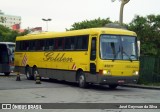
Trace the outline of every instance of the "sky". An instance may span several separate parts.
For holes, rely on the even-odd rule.
[[[49,18],[53,20],[48,22],[48,30],[51,31],[65,31],[66,27],[68,29],[76,22],[80,22],[86,20],[91,20],[99,18],[99,17],[103,19],[110,18],[111,21],[118,21],[119,19],[120,1],[118,0],[114,1],[116,2],[111,2],[111,0],[0,0],[0,10],[6,14],[9,15],[21,16],[21,28],[23,29],[27,28],[42,27],[44,31],[45,30],[47,29],[46,21],[42,21],[42,18],[47,19]],[[156,15],[160,14],[160,0],[130,0],[130,2],[124,6],[124,16],[123,22],[126,23],[130,23],[136,15],[145,16],[152,14]]]

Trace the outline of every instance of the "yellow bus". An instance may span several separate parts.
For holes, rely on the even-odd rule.
[[[15,71],[22,73],[27,75],[27,79],[34,79],[37,73],[42,77],[47,77],[52,79],[63,80],[71,82],[78,82],[79,86],[83,88],[90,84],[104,84],[109,85],[110,88],[115,88],[119,85],[130,83],[136,83],[138,79],[139,73],[139,66],[138,53],[137,40],[136,33],[128,30],[115,28],[89,28],[91,29],[76,30],[72,31],[60,32],[47,32],[36,34],[30,34],[22,36],[16,38],[15,65]]]

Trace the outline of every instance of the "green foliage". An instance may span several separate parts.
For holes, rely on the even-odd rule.
[[[6,20],[4,17],[0,17],[0,22],[4,23]]]
[[[160,48],[160,15],[149,15],[145,17],[138,16],[137,15],[129,25],[129,29],[135,31],[137,33],[138,37],[141,42],[141,54],[144,55],[151,55],[158,56],[156,55],[160,56],[159,52],[160,52],[158,48]]]
[[[123,24],[123,25],[128,27],[128,29],[136,32],[141,43],[141,54],[143,55],[147,55],[160,56],[160,49],[157,48],[160,48],[160,15],[149,15],[145,17],[140,16],[136,16],[131,23],[127,25],[128,24]],[[89,20],[91,21],[86,20],[81,22],[75,23],[71,26],[73,27],[65,30],[74,30],[90,28],[100,27],[104,27],[106,24],[111,23],[112,23],[109,18],[105,19],[97,18],[99,19]],[[116,23],[118,22],[113,22]]]
[[[21,35],[25,35],[29,33],[29,31],[27,30],[23,31],[25,32],[20,33],[17,31],[11,30],[8,28],[2,25],[0,25],[0,42],[15,42],[16,37],[20,35],[23,36]]]
[[[5,27],[2,25],[0,25],[0,41],[4,41],[7,36],[9,35],[10,29],[6,27]]]
[[[80,22],[75,23],[71,26],[73,27],[69,29],[65,29],[68,31],[69,30],[75,30],[82,29],[91,28],[100,27],[104,27],[106,23],[107,24],[112,22],[110,20],[109,18],[105,19],[97,18],[99,19],[89,20],[91,21],[87,20]]]
[[[29,34],[30,32],[30,30],[25,29],[24,32],[20,33],[19,36],[23,36]]]

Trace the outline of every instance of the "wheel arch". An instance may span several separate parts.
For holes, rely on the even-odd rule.
[[[33,73],[36,68],[37,70],[37,66],[35,65],[33,65],[32,70],[32,75],[35,73]]]
[[[33,68],[37,68],[36,64],[35,66],[34,64]]]

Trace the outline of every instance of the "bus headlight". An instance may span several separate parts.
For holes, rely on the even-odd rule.
[[[110,70],[99,70],[99,73],[103,75],[111,75],[111,74]]]
[[[138,76],[139,74],[139,72],[137,71],[133,71],[133,75]]]
[[[107,74],[107,70],[103,70],[103,74]]]

